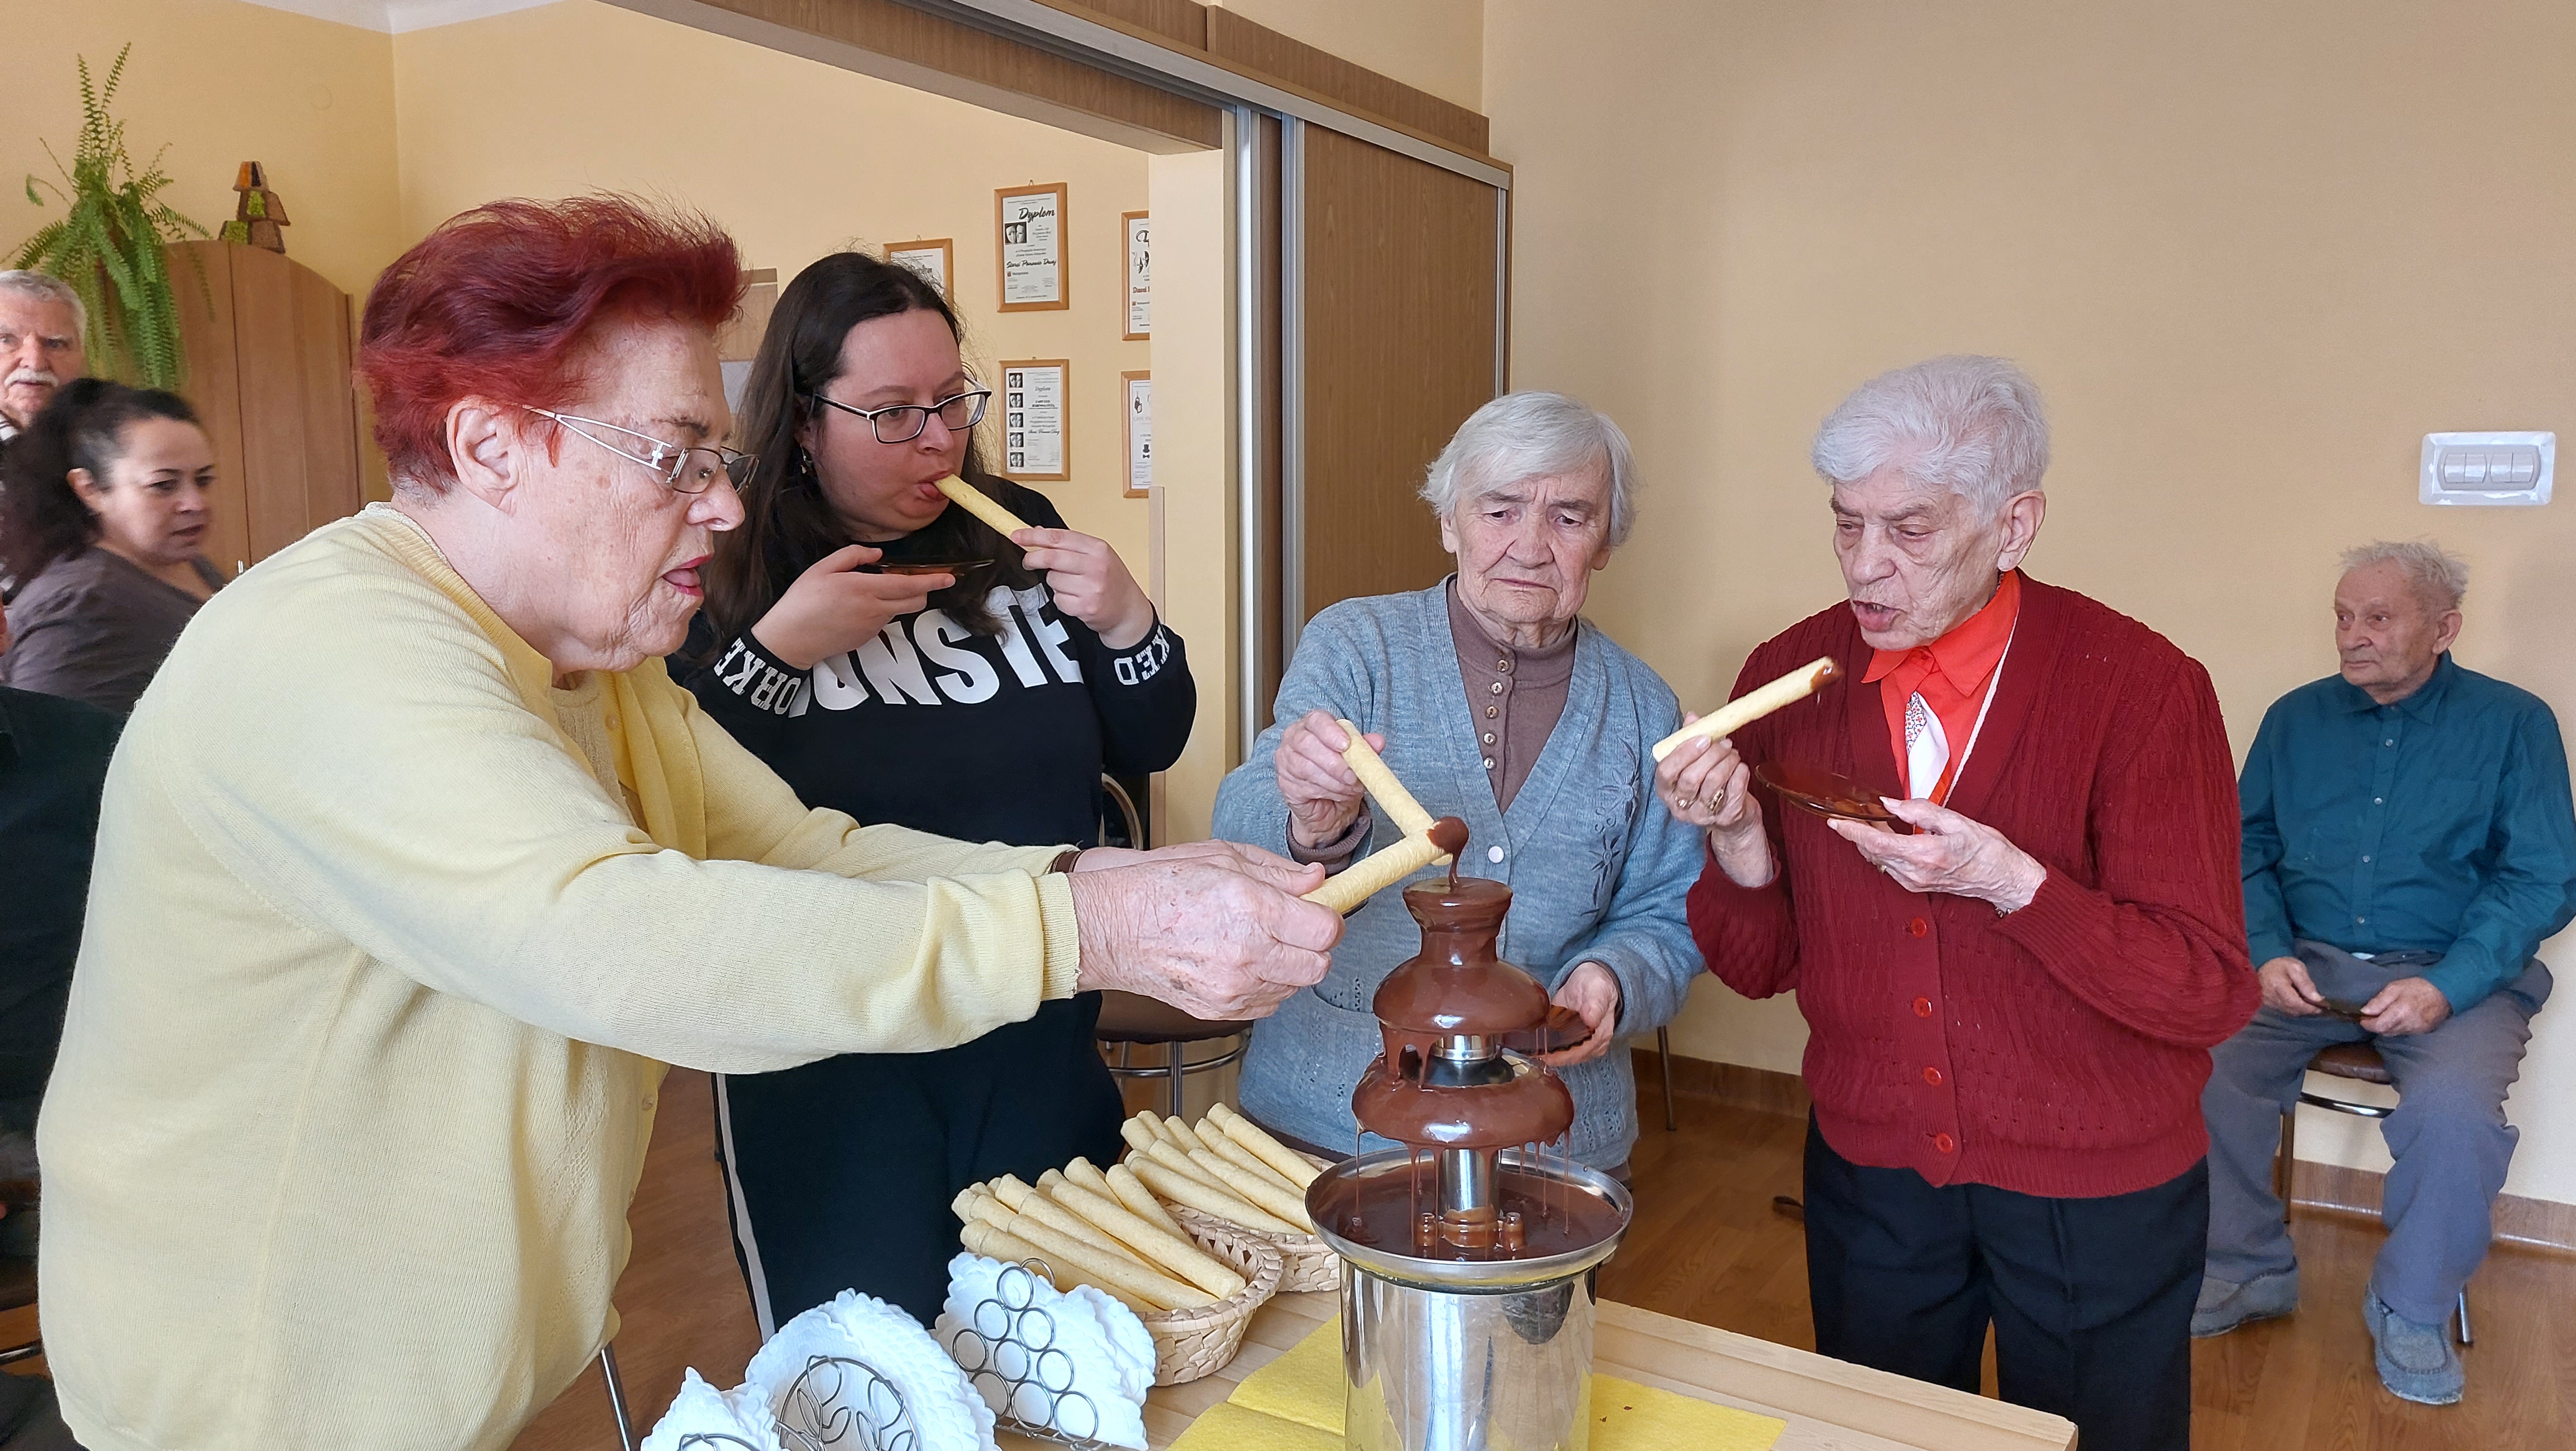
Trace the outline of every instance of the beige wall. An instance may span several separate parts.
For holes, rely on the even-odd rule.
[[[86,57],[99,80],[128,40],[135,44],[114,110],[127,124],[127,147],[140,167],[166,145],[163,164],[176,180],[163,199],[210,230],[233,218],[238,198],[231,188],[241,161],[260,160],[289,215],[287,253],[358,296],[398,248],[390,39],[385,35],[229,0],[83,0],[70,4],[24,1],[8,6],[5,30],[12,86],[8,125],[0,133],[0,239],[11,249],[64,211],[49,193],[42,208],[25,203],[18,178],[59,179],[43,142],[68,164],[81,120],[75,56]]]
[[[737,238],[748,266],[777,268],[782,285],[814,258],[843,247],[944,236],[955,239],[953,288],[969,331],[970,366],[1031,357],[1071,359],[1072,481],[1041,485],[1075,527],[1108,539],[1142,579],[1149,567],[1145,501],[1125,499],[1120,371],[1150,368],[1150,344],[1122,342],[1123,211],[1147,209],[1147,158],[1127,149],[586,0],[555,5],[393,37],[405,236],[414,237],[453,212],[504,195],[558,196],[607,187],[678,199],[709,214]],[[998,185],[1068,182],[1070,310],[999,314],[993,189]]]
[[[1276,0],[1206,0],[1214,7],[1233,10],[1247,19],[1383,75],[1471,110],[1482,110],[1482,33],[1486,0]]]
[[[1838,596],[1822,494],[1804,459],[1814,425],[1851,386],[1880,370],[1944,351],[1992,351],[2021,359],[2047,393],[2056,425],[2051,517],[2030,568],[2147,620],[2211,668],[2240,753],[2270,699],[2333,668],[2327,607],[2336,550],[2369,538],[2436,534],[2477,568],[2461,662],[2523,684],[2575,716],[2576,500],[2537,510],[2434,510],[2415,504],[2416,449],[2427,430],[2576,426],[2576,285],[2565,238],[2576,225],[2576,101],[2554,64],[2576,48],[2576,10],[2556,0],[2493,0],[2473,6],[2190,0],[2155,6],[2067,6],[2039,1],[1563,5],[1491,0],[1484,21],[1494,151],[1517,166],[1515,381],[1574,391],[1613,411],[1636,437],[1649,483],[1644,526],[1605,576],[1592,613],[1699,704],[1718,700],[1751,645]],[[2545,1012],[2510,1113],[2525,1131],[2513,1192],[2576,1202],[2576,1009]],[[1681,1052],[1794,1068],[1804,1027],[1786,1001],[1748,1005],[1709,981],[1676,1033]],[[2385,1165],[2367,1124],[2313,1115],[2300,1147],[2338,1162]]]

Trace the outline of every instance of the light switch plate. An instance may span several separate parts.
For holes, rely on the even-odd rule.
[[[2555,435],[2550,432],[2456,432],[2425,434],[2420,463],[2419,502],[2429,505],[2531,506],[2549,503],[2554,475]]]

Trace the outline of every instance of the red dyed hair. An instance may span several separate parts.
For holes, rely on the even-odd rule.
[[[729,236],[702,215],[657,210],[625,196],[603,195],[556,201],[502,200],[451,217],[389,267],[372,287],[364,311],[356,367],[375,400],[377,437],[395,479],[441,490],[456,477],[445,437],[447,414],[457,401],[471,396],[552,409],[577,394],[583,383],[569,361],[588,330],[605,317],[647,316],[719,328],[735,310],[743,289],[738,251]]]

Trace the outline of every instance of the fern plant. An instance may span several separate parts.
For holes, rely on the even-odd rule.
[[[210,235],[207,229],[157,199],[173,179],[162,169],[160,153],[138,174],[126,148],[124,124],[110,113],[132,43],[121,51],[102,84],[94,84],[84,56],[77,61],[84,118],[69,168],[46,146],[61,175],[61,185],[28,175],[25,194],[32,205],[45,205],[40,186],[66,204],[68,214],[39,230],[16,253],[10,265],[44,271],[67,282],[82,299],[88,316],[85,343],[93,369],[155,387],[176,387],[185,377],[179,313],[164,250],[165,244]]]

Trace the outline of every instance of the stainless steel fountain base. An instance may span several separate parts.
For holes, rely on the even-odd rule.
[[[1616,1209],[1619,1229],[1597,1244],[1542,1259],[1478,1261],[1425,1260],[1348,1242],[1327,1225],[1321,1232],[1345,1260],[1342,1308],[1346,1444],[1356,1451],[1583,1451],[1588,1443],[1588,1400],[1593,1352],[1594,1268],[1615,1250],[1633,1207],[1626,1191],[1602,1173],[1558,1162],[1535,1168],[1571,1192],[1595,1196]],[[1409,1170],[1409,1152],[1393,1149],[1346,1162],[1327,1174],[1362,1177]],[[1520,1154],[1505,1153],[1506,1165],[1522,1166]]]

